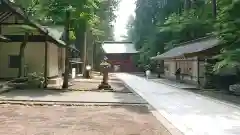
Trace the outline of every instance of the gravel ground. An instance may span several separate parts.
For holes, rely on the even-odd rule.
[[[55,106],[32,106],[10,105],[0,105],[0,134],[3,135],[170,135],[160,123],[156,119],[150,112],[149,114],[147,107],[139,106],[120,106],[116,107],[110,106],[83,106],[79,107]]]

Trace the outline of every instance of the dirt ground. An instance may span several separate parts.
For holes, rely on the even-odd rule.
[[[0,105],[0,134],[3,135],[170,135],[160,123],[156,119],[150,112],[149,114],[147,107],[141,106],[86,106],[74,106],[70,107],[64,106],[31,106],[9,105]]]

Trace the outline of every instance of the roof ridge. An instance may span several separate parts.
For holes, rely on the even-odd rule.
[[[213,35],[209,35],[211,36],[206,36],[198,38],[191,40],[179,43],[180,44],[173,44],[175,45],[179,45],[177,47],[173,47],[176,48],[182,46],[180,45],[186,44],[187,46],[187,44],[199,41],[200,40],[201,40],[217,37]],[[184,45],[184,46],[185,46],[185,45]]]

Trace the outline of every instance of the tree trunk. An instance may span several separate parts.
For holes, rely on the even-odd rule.
[[[191,8],[191,0],[185,0],[184,6],[185,10],[187,10]]]
[[[217,5],[216,0],[212,0],[212,5],[213,13],[213,17],[216,18],[217,14]]]
[[[80,50],[80,54],[79,52],[77,56],[79,56],[77,57],[81,59],[81,62],[83,58],[82,57],[82,52],[83,48],[82,50],[83,44],[83,36],[81,35],[83,35],[80,27],[77,27],[76,30],[76,36],[75,45],[78,50]],[[81,66],[83,65],[81,64],[78,65],[78,70],[79,72],[77,73],[81,73],[82,71]]]
[[[65,50],[65,67],[64,80],[62,88],[64,88],[62,89],[68,88],[69,72],[69,54],[68,47],[66,47]],[[66,24],[65,29],[66,33],[65,38],[66,46],[69,46],[70,42],[69,36],[70,18],[70,13],[68,10],[66,13],[66,22],[65,26]]]
[[[20,61],[19,64],[20,62],[18,73],[18,77],[21,78],[19,77],[24,77],[24,69],[25,63],[24,59],[25,55],[24,57],[25,53],[25,49],[28,41],[28,37],[29,33],[26,32],[24,36],[24,39],[20,46],[20,52],[19,53]]]
[[[93,65],[92,66],[93,70],[96,70],[96,63],[97,65],[96,55],[97,51],[96,50],[96,42],[94,42],[93,45],[93,52],[92,56],[93,60]]]
[[[84,54],[85,56],[83,49],[84,51],[85,34],[84,36],[86,29],[86,20],[82,19],[79,23],[77,28],[75,29],[77,29],[76,34],[76,38],[75,45],[76,43],[76,48],[80,50],[80,55],[81,61],[84,61]],[[82,63],[79,69],[81,70],[81,73],[83,73],[83,65]]]
[[[85,77],[85,68],[88,61],[87,60],[87,32],[84,32],[84,41],[82,53],[83,62],[82,67],[82,73]]]

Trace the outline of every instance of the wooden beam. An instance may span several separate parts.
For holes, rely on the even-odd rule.
[[[12,25],[23,25],[28,23],[21,22],[23,23],[17,22],[12,23],[14,22],[1,22],[0,24],[5,26]]]
[[[0,22],[2,22],[6,20],[14,14],[11,12],[9,13],[7,13],[2,16],[1,15]]]
[[[42,35],[29,35],[28,40],[28,42],[45,42],[46,41],[46,36]],[[24,35],[2,35],[9,39],[11,40],[9,41],[7,42],[22,42],[24,39]],[[52,39],[47,38],[49,39],[47,39],[50,43],[51,42],[55,43],[56,42]]]

